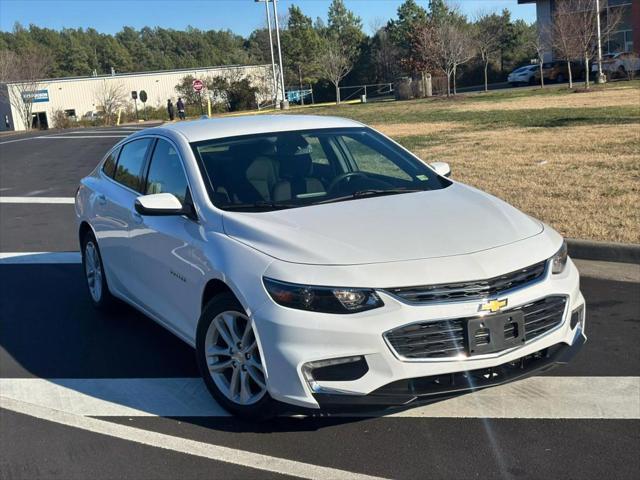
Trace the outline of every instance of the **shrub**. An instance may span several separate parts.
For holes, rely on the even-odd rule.
[[[59,109],[53,112],[52,120],[52,124],[55,129],[66,129],[71,128],[76,125],[72,118],[67,115],[64,110]]]

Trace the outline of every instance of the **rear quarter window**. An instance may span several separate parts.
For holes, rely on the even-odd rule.
[[[144,164],[148,148],[152,140],[146,137],[145,139],[135,140],[123,145],[118,160],[114,178],[117,182],[134,190],[140,192],[141,188],[142,168]]]
[[[102,169],[106,176],[113,178],[116,169],[116,165],[120,148],[116,148],[110,153],[104,162]]]

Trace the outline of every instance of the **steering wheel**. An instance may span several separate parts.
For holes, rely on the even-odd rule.
[[[337,186],[350,180],[347,179],[357,176],[366,177],[368,176],[365,173],[361,172],[347,172],[337,176],[331,183],[328,189],[328,193],[333,193],[336,189]]]

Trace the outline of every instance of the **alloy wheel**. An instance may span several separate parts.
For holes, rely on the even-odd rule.
[[[103,274],[100,259],[95,245],[92,241],[88,241],[85,247],[84,264],[85,262],[85,273],[90,294],[95,302],[99,302],[102,298]]]
[[[227,311],[217,315],[209,325],[205,339],[205,350],[206,362],[212,379],[222,394],[231,401],[239,405],[253,405],[266,395],[266,383],[263,365],[250,319],[244,314],[234,311]]]

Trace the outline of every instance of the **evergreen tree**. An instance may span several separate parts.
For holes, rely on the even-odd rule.
[[[284,57],[288,71],[302,90],[304,83],[315,81],[315,75],[317,71],[317,57],[319,53],[320,41],[317,31],[313,28],[312,19],[304,15],[301,9],[295,5],[292,5],[289,10],[289,17],[286,31],[283,34]]]

